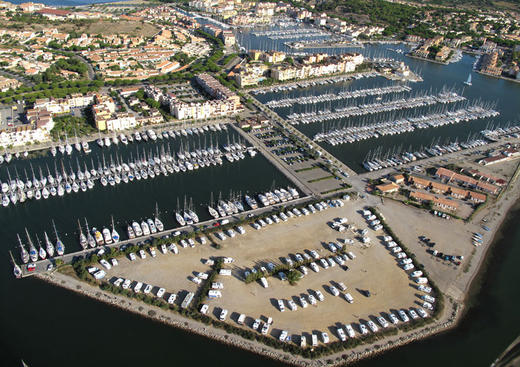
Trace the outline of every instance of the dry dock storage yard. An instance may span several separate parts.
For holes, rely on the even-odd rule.
[[[332,207],[306,215],[296,216],[256,229],[252,225],[244,226],[246,234],[224,235],[225,241],[212,234],[213,244],[196,241],[194,247],[177,244],[178,255],[169,250],[164,255],[158,248],[154,258],[148,250],[143,260],[137,253],[137,259],[120,258],[119,265],[105,271],[112,282],[118,278],[128,279],[132,281],[130,288],[134,288],[137,281],[143,283],[141,293],[148,284],[153,286],[150,295],[156,295],[160,288],[165,288],[163,299],[169,300],[172,293],[177,295],[175,302],[179,306],[189,292],[196,292],[199,286],[193,280],[200,273],[209,273],[212,269],[204,261],[224,257],[234,259],[221,267],[231,270],[231,275],[218,275],[211,283],[221,283],[222,287],[217,287],[216,297],[208,297],[201,303],[206,306],[203,310],[207,315],[250,330],[259,318],[263,322],[255,324],[259,333],[269,317],[273,319],[267,333],[278,340],[286,330],[289,341],[301,345],[301,335],[306,336],[307,347],[312,345],[312,334],[316,334],[318,343],[326,342],[325,331],[331,342],[342,338],[338,327],[346,333],[346,324],[350,324],[358,337],[363,326],[375,325],[381,331],[381,315],[391,325],[390,313],[396,314],[402,324],[399,310],[421,307],[424,301],[420,297],[426,295],[418,290],[418,285],[400,263],[401,259],[385,245],[383,230],[373,231],[363,215],[363,201],[345,201],[343,206]],[[294,264],[301,258],[308,262],[311,258],[318,273],[309,264],[297,271],[307,273],[292,286],[288,280],[281,280],[276,274],[266,277],[267,288],[259,280],[245,283],[246,272],[261,271],[272,266],[287,265],[287,258]],[[346,217],[345,229],[341,232],[332,227],[332,223]],[[331,251],[331,241],[339,246],[335,253]],[[371,239],[366,243],[361,242],[363,237]],[[295,309],[291,310],[290,300],[295,304]],[[351,302],[347,301],[346,293],[352,297]],[[227,310],[227,314],[222,317],[222,310]],[[283,313],[279,302],[283,304]]]

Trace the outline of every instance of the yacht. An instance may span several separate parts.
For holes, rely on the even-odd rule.
[[[151,219],[147,219],[147,223],[151,233],[152,233],[152,234],[157,232],[157,227],[156,229],[155,224],[153,220]]]
[[[141,224],[142,231],[143,235],[147,236],[151,234],[150,229],[147,223],[145,222],[147,221],[142,221]]]
[[[106,228],[103,228],[102,232],[104,243],[108,244],[112,244],[112,238],[110,230]]]
[[[93,227],[92,231],[94,235],[95,240],[97,245],[100,246],[104,244],[103,236],[101,232],[99,231],[94,227]]]
[[[134,231],[131,225],[128,225],[127,228],[127,232],[129,239],[134,239],[136,236]]]
[[[197,215],[194,211],[190,210],[187,211],[187,212],[189,216],[192,220],[194,223],[198,223],[199,221],[199,219]]]
[[[208,207],[208,211],[213,218],[215,219],[219,218],[219,214],[218,211],[213,208],[209,206]]]
[[[138,223],[134,221],[132,224],[132,227],[136,237],[139,237],[143,235],[142,229]]]
[[[177,221],[181,226],[185,226],[186,225],[186,221],[184,219],[182,215],[177,212],[176,211],[175,216]]]

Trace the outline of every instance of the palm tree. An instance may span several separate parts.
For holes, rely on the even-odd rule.
[[[287,274],[287,278],[288,280],[291,285],[295,285],[297,282],[301,277],[301,273],[293,269],[290,269]]]

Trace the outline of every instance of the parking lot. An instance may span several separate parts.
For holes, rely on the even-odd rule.
[[[121,277],[154,285],[153,294],[161,287],[166,288],[165,300],[172,292],[179,295],[176,302],[180,304],[186,292],[194,292],[198,286],[189,279],[197,273],[209,271],[210,267],[201,261],[213,257],[230,257],[234,259],[233,263],[224,265],[224,268],[231,269],[231,276],[218,275],[216,282],[223,282],[222,297],[210,299],[205,302],[209,307],[208,314],[218,318],[222,309],[228,309],[227,322],[235,324],[240,314],[247,315],[243,327],[250,328],[256,318],[272,317],[274,321],[269,333],[277,339],[283,329],[292,335],[322,331],[327,332],[332,340],[337,339],[335,324],[352,323],[355,329],[358,321],[364,321],[388,311],[415,306],[418,300],[417,291],[407,273],[398,266],[396,259],[381,243],[382,231],[367,230],[372,242],[367,247],[360,242],[358,232],[348,230],[341,233],[330,227],[330,221],[339,217],[346,217],[351,225],[358,230],[369,227],[359,213],[362,202],[346,202],[346,206],[333,208],[305,216],[290,218],[285,222],[271,224],[258,230],[248,225],[245,234],[223,240],[214,240],[220,245],[220,249],[196,242],[195,248],[178,246],[180,253],[175,255],[170,252],[164,255],[157,251],[157,256],[153,259],[148,251],[145,259],[137,258],[134,262],[120,258],[119,265],[107,271],[107,278]],[[319,268],[318,274],[308,267],[308,274],[293,285],[274,276],[267,278],[269,287],[265,288],[258,282],[246,284],[244,280],[244,272],[254,266],[258,269],[270,263],[283,264],[286,257],[293,259],[295,254],[315,250],[321,258],[333,255],[327,245],[330,241],[343,244],[345,238],[354,240],[353,244],[346,245],[348,250],[355,254],[355,259],[347,260],[343,266],[337,264],[326,269],[317,261]],[[309,301],[308,294],[317,296],[316,289],[324,295],[324,301],[318,301],[314,306],[309,303],[305,309],[301,305],[300,296]],[[338,296],[331,295],[330,285],[337,286],[340,281],[348,288]],[[288,300],[293,300],[299,309],[291,311],[288,306]],[[349,304],[342,293],[350,293],[355,302]],[[281,312],[278,307],[278,300],[283,300],[285,311]]]

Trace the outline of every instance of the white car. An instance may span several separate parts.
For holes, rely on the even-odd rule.
[[[111,258],[110,261],[113,267],[114,266],[118,266],[118,262],[117,259],[113,258]]]
[[[191,238],[188,239],[188,245],[189,243],[190,247],[194,248],[195,246],[195,241]]]
[[[315,259],[319,259],[320,257],[318,253],[314,250],[311,250],[309,251],[311,256]]]
[[[173,304],[175,301],[177,297],[178,296],[174,293],[171,293],[167,301],[169,304]]]
[[[344,298],[345,298],[347,302],[352,303],[354,302],[354,300],[350,293],[346,293],[344,294]]]
[[[165,291],[165,289],[163,288],[159,288],[159,289],[156,294],[157,297],[162,297],[164,295]]]
[[[315,293],[319,301],[323,302],[324,301],[324,297],[322,293],[320,292],[322,291],[316,290]]]
[[[266,335],[267,335],[267,334],[269,330],[270,325],[267,323],[265,323],[262,328],[261,330],[261,334]]]
[[[335,267],[336,263],[334,262],[332,258],[328,258],[325,260],[327,260],[330,266],[331,267]]]
[[[190,280],[199,285],[203,282],[202,281],[200,278],[193,276],[192,277],[191,275]]]
[[[365,324],[364,324],[360,322],[359,325],[360,333],[363,335],[365,335],[369,333],[368,329]]]
[[[339,327],[337,329],[338,338],[339,337],[341,341],[346,341],[346,335],[343,329]]]
[[[205,304],[203,304],[200,309],[200,312],[205,315],[207,314],[209,307],[209,305]]]
[[[325,344],[329,343],[330,340],[328,334],[326,332],[322,332],[321,336],[322,336],[323,343],[325,343]]]
[[[312,295],[309,294],[307,297],[308,297],[310,305],[311,304],[312,305],[316,305],[317,303],[316,298]]]
[[[228,310],[226,309],[222,309],[220,314],[219,317],[220,321],[225,321],[228,313]]]
[[[409,258],[406,258],[399,261],[400,266],[401,265],[405,265],[410,264],[414,261],[413,260]]]
[[[139,254],[141,258],[141,259],[145,259],[146,258],[146,254],[144,250],[139,250]]]
[[[403,270],[407,271],[411,270],[415,268],[413,264],[406,264],[403,266]]]
[[[319,268],[316,263],[312,262],[310,263],[309,264],[310,268],[315,272],[317,273],[319,272]]]
[[[398,319],[395,314],[391,313],[389,314],[390,322],[391,320],[392,324],[396,325],[394,324],[398,324],[399,320],[398,322]]]
[[[303,297],[299,297],[300,305],[301,303],[302,308],[307,308],[308,306],[308,305],[306,301]]]
[[[354,338],[355,336],[355,332],[353,328],[350,324],[345,324],[345,328],[349,337]]]
[[[128,253],[130,254],[128,255],[131,261],[135,261],[136,260],[136,256],[135,253],[131,252],[132,253]]]
[[[156,252],[154,248],[152,246],[151,248],[150,246],[149,251],[151,255],[151,256],[155,258],[156,256]]]
[[[284,262],[290,267],[294,266],[293,265],[293,261],[288,257],[284,258],[283,257]]]
[[[328,244],[328,247],[331,252],[336,253],[337,251],[337,249],[334,243],[332,243],[332,242]]]
[[[168,253],[167,252],[167,248],[165,244],[162,244],[160,247],[160,251],[164,254]]]
[[[170,251],[174,253],[174,254],[178,254],[179,252],[178,247],[175,245],[177,244],[171,243],[168,247]]]
[[[108,270],[111,269],[112,266],[104,259],[102,259],[98,262],[100,262],[100,264]]]
[[[417,319],[419,317],[415,311],[416,310],[411,309],[408,311],[412,319]]]
[[[303,256],[301,254],[297,253],[294,256],[297,262],[303,262],[304,260]]]
[[[123,284],[124,279],[123,278],[120,278],[116,279],[113,283],[114,285],[118,287],[121,286],[122,282]]]
[[[419,270],[418,270],[416,271],[415,271],[410,274],[412,278],[413,277],[421,277],[423,274],[423,272]]]
[[[337,284],[341,291],[346,291],[347,289],[347,288],[343,282],[338,282]]]
[[[246,233],[245,229],[243,228],[245,227],[239,226],[236,228],[238,233],[242,235]]]
[[[124,289],[129,289],[131,282],[131,280],[129,279],[125,279],[122,285],[123,290]]]
[[[137,282],[135,286],[134,287],[134,292],[139,293],[143,285],[143,283],[141,282]]]
[[[331,285],[329,287],[329,291],[335,296],[339,296],[340,293],[337,288]]]
[[[290,300],[287,302],[289,307],[292,310],[290,311],[295,311],[297,310],[297,306],[295,302],[292,300]]]
[[[334,260],[340,265],[344,265],[345,263],[345,261],[339,256],[334,256]]]
[[[187,240],[182,239],[180,242],[181,247],[186,248],[187,248],[188,244],[186,241]],[[217,236],[221,234],[219,233],[217,233]]]
[[[280,220],[277,215],[272,215],[272,219],[275,223],[279,223],[280,221]]]
[[[409,320],[408,316],[407,315],[404,311],[405,310],[399,310],[398,312],[400,317],[403,322],[408,322]]]
[[[430,302],[428,303],[433,303],[435,302],[435,298],[429,295],[422,295],[421,298],[425,301]]]
[[[431,293],[432,289],[433,288],[423,285],[419,285],[418,288],[418,290],[422,291],[426,293]]]
[[[146,294],[150,293],[153,288],[153,286],[149,284],[147,284],[144,290],[145,295]]]
[[[402,259],[407,257],[406,253],[402,252],[398,252],[395,256],[397,257],[395,258]]]
[[[284,300],[280,300],[276,301],[278,302],[278,307],[280,311],[280,312],[284,312],[285,311],[285,307],[283,301]]]
[[[433,306],[432,304],[428,302],[424,302],[422,305],[422,307],[427,309],[429,310],[433,310]]]
[[[391,249],[391,252],[395,254],[401,252],[402,252],[402,248],[400,247],[395,247]]]
[[[265,222],[269,225],[273,224],[274,223],[272,219],[268,217],[266,217],[265,220]]]
[[[388,321],[381,316],[380,316],[376,318],[378,319],[377,320],[380,325],[384,328],[387,328],[389,325]]]
[[[376,333],[379,329],[375,323],[372,321],[370,320],[367,322],[368,326],[372,332]]]
[[[347,252],[348,255],[352,260],[356,258],[355,254],[352,252]]]
[[[320,259],[320,262],[322,266],[326,269],[330,268],[329,267],[329,263],[324,259]]]
[[[308,271],[306,267],[302,265],[303,266],[301,266],[298,268],[300,271],[304,276],[308,274]]]
[[[425,310],[421,308],[417,308],[417,313],[418,313],[420,317],[424,318],[428,317],[428,315]]]
[[[261,321],[260,319],[256,319],[253,324],[252,327],[255,330],[257,330],[260,325]]]
[[[281,342],[285,342],[286,339],[288,335],[288,332],[284,330],[283,330],[280,335],[279,338],[279,339]]]

